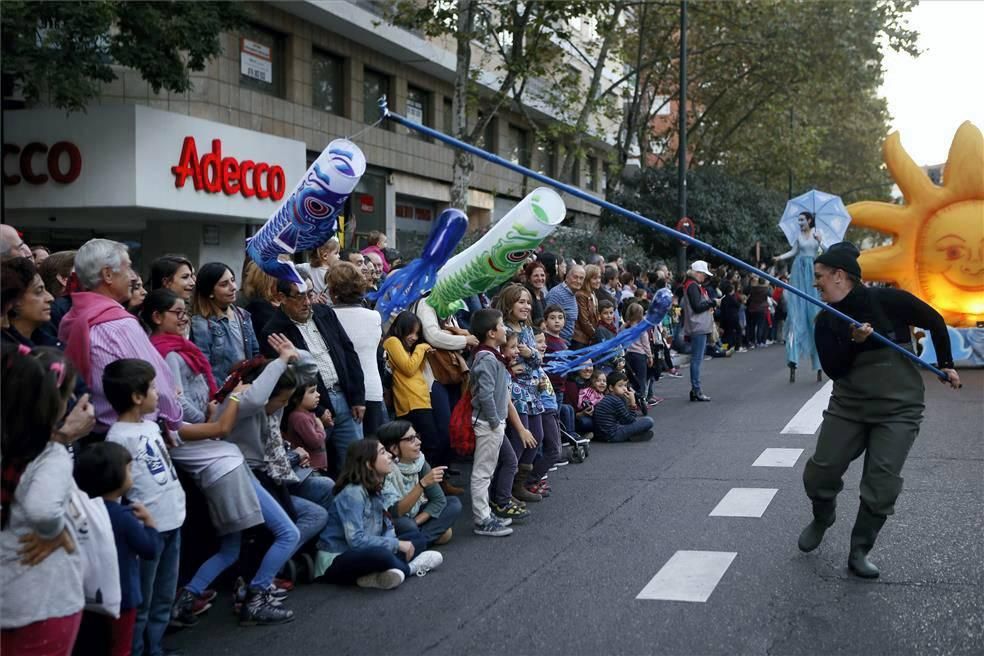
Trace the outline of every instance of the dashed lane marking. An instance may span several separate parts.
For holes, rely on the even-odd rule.
[[[779,489],[763,488],[732,488],[709,514],[708,516],[761,518]]]
[[[702,603],[707,601],[737,555],[737,552],[697,551],[677,551],[638,594],[636,599],[696,602]]]
[[[813,435],[819,427],[823,418],[823,412],[827,408],[832,391],[833,381],[829,381],[818,390],[801,408],[782,430],[781,434]]]
[[[754,467],[794,467],[797,461],[804,450],[800,448],[766,448],[755,461],[752,465]]]

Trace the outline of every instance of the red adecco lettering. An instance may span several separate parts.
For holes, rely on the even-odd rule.
[[[196,190],[229,195],[240,194],[246,198],[255,197],[261,199],[281,200],[285,191],[285,174],[280,166],[249,160],[239,161],[231,157],[222,157],[222,144],[220,139],[212,139],[212,150],[199,159],[195,137],[188,136],[184,139],[178,164],[170,169],[175,177],[175,188],[181,188],[190,176]]]

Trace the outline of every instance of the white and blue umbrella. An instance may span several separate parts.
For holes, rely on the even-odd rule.
[[[784,233],[791,246],[796,243],[800,230],[798,219],[801,212],[811,212],[815,218],[815,228],[820,237],[822,244],[826,247],[843,240],[851,220],[850,216],[840,197],[832,194],[813,189],[804,194],[788,201],[778,226]]]

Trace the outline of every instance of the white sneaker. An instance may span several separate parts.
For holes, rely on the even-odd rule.
[[[412,560],[409,564],[410,574],[413,576],[423,577],[430,571],[440,566],[443,562],[443,557],[440,552],[432,551],[425,551]]]
[[[356,582],[359,587],[388,590],[398,587],[405,580],[405,575],[401,570],[393,568],[385,571],[371,574],[358,578]]]

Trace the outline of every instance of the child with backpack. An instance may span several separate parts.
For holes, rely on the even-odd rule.
[[[635,402],[632,390],[628,387],[627,378],[624,374],[613,372],[608,378],[607,394],[596,406],[593,415],[595,428],[594,440],[604,442],[647,441],[653,438],[653,418],[637,416],[630,408]]]
[[[471,316],[470,331],[481,341],[473,356],[469,385],[473,408],[472,417],[475,433],[475,450],[471,481],[472,510],[475,534],[483,536],[503,537],[512,534],[510,518],[501,519],[492,515],[489,498],[489,489],[500,455],[505,448],[512,449],[505,440],[505,423],[511,420],[528,441],[536,441],[519,422],[511,401],[509,364],[500,350],[506,343],[506,329],[501,311],[491,309],[480,309]]]

